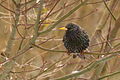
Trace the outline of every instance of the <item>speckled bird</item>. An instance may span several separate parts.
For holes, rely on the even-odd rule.
[[[73,53],[73,58],[75,58],[77,56],[83,59],[85,59],[85,57],[83,53],[84,49],[85,51],[87,47],[88,49],[89,43],[89,39],[88,35],[85,31],[84,29],[83,29],[79,26],[73,23],[71,23],[67,24],[65,27],[59,28],[62,30],[66,30],[65,34],[63,38],[63,42],[65,47],[70,55],[70,53]]]

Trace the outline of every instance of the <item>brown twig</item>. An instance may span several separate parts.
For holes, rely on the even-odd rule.
[[[3,1],[4,2],[3,0],[0,4],[0,6],[9,11],[13,13],[15,13],[15,12],[2,5]]]

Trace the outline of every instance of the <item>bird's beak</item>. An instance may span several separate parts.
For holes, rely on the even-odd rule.
[[[62,27],[58,29],[62,30],[67,30],[67,28],[65,27]]]

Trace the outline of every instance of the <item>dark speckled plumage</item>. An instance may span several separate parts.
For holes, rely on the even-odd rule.
[[[64,45],[65,47],[68,51],[68,53],[74,53],[73,55],[74,59],[77,55],[78,56],[81,58],[85,58],[85,57],[82,53],[89,45],[89,39],[87,34],[82,28],[75,24],[71,23],[69,23],[69,25],[68,23],[66,27],[67,29],[67,30],[63,38]]]

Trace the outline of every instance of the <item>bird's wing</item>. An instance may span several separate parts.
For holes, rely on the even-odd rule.
[[[83,30],[82,31],[77,33],[76,36],[76,37],[78,41],[83,43],[83,44],[87,42],[89,42],[89,38],[87,33]]]

